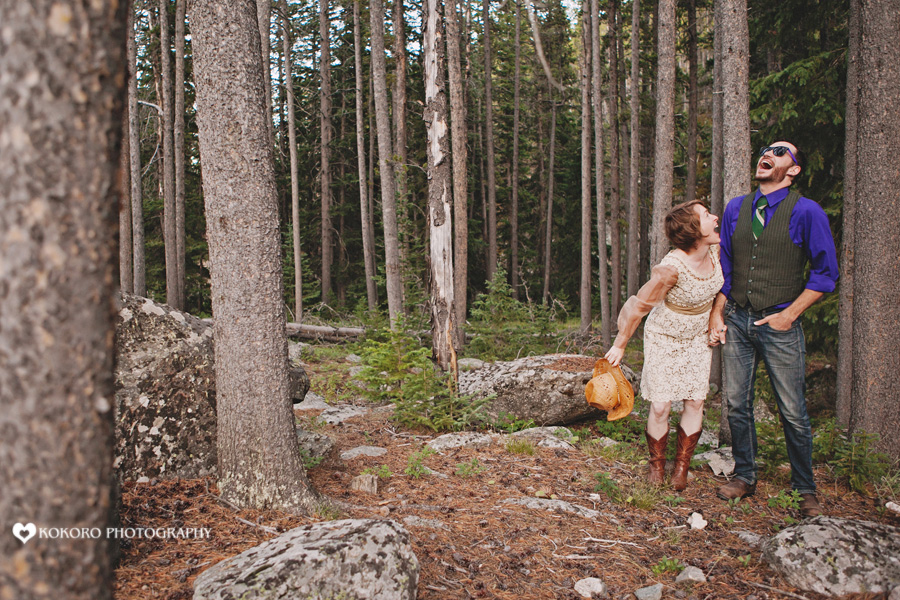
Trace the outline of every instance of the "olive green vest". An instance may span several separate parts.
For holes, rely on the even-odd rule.
[[[806,253],[791,240],[789,230],[790,216],[801,194],[792,189],[786,198],[781,201],[759,237],[754,241],[752,234],[752,208],[755,190],[743,198],[738,219],[732,239],[733,266],[731,296],[739,306],[745,307],[749,305],[755,310],[762,310],[772,306],[795,300],[805,288],[804,270],[807,260]]]

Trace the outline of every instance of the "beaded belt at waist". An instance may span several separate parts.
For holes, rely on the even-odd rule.
[[[700,315],[710,310],[714,302],[714,299],[710,299],[707,303],[696,307],[683,307],[672,303],[665,299],[665,306],[670,310],[679,314],[692,315]]]

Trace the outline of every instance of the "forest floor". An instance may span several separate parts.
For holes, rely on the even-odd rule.
[[[760,559],[759,551],[737,535],[747,531],[766,538],[800,518],[794,510],[772,506],[781,491],[789,487],[785,469],[760,482],[756,495],[732,505],[716,498],[716,488],[726,480],[714,476],[708,468],[691,469],[695,478],[681,495],[668,488],[654,488],[644,484],[644,446],[636,441],[604,450],[589,441],[601,435],[595,423],[573,427],[583,442],[568,450],[502,444],[424,455],[420,450],[437,433],[399,428],[385,413],[374,412],[336,425],[328,425],[311,413],[297,413],[300,424],[333,437],[338,453],[363,445],[387,448],[385,456],[328,461],[308,470],[311,481],[318,490],[342,506],[308,518],[275,511],[237,510],[219,498],[214,480],[177,480],[125,485],[123,490],[122,527],[206,527],[212,531],[208,539],[164,540],[125,540],[116,574],[115,599],[191,599],[193,579],[207,568],[294,527],[335,518],[389,518],[401,522],[412,516],[420,519],[405,524],[421,568],[417,597],[423,600],[490,598],[514,600],[579,598],[573,586],[581,578],[598,577],[608,585],[610,598],[633,598],[632,591],[661,582],[667,589],[664,598],[723,599],[825,598],[792,588]],[[879,509],[874,499],[854,492],[834,479],[826,465],[815,468],[820,500],[827,515],[900,525],[900,519]],[[603,515],[595,520],[503,503],[510,498],[555,498],[599,511]],[[833,395],[833,367],[811,360],[810,393],[811,410],[829,411],[827,398]],[[350,491],[350,480],[367,469],[380,475],[378,494]],[[703,583],[676,583],[679,565],[700,567],[708,580]],[[344,370],[323,362],[306,365],[314,381]],[[709,523],[704,529],[691,529],[687,521],[695,511]],[[624,428],[639,432],[643,421],[634,413]],[[418,465],[437,473],[415,477]],[[874,599],[879,595],[858,595],[851,598]]]

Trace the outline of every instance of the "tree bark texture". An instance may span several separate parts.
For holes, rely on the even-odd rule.
[[[542,296],[543,304],[547,305],[549,301],[552,254],[552,240],[553,210],[555,187],[555,155],[557,106],[553,98],[552,87],[549,92],[551,107],[551,117],[549,147],[549,154],[547,178],[547,208],[545,224],[544,249],[543,290]]]
[[[355,91],[357,158],[360,197],[361,223],[368,310],[373,313],[377,308],[377,290],[375,280],[375,260],[374,235],[369,207],[364,126],[363,93],[363,82],[362,45],[360,26],[359,1],[353,1],[353,14],[355,65]]]
[[[900,438],[897,434],[900,423],[900,380],[897,376],[897,364],[900,351],[900,307],[896,300],[900,291],[900,206],[897,196],[900,182],[900,119],[895,118],[900,83],[900,0],[853,0],[858,38],[855,44],[858,73],[856,97],[856,141],[847,145],[855,151],[855,176],[854,243],[859,252],[853,252],[852,375],[850,426],[853,432],[863,431],[881,436],[876,448],[895,459],[900,459]]]
[[[394,82],[392,99],[393,103],[394,147],[398,162],[395,166],[395,175],[397,183],[397,196],[400,203],[400,214],[408,214],[408,194],[409,196],[407,169],[408,160],[407,127],[407,78],[408,70],[406,29],[403,0],[394,0],[392,8],[394,75]],[[405,232],[401,232],[401,265],[408,264],[408,236]]]
[[[587,0],[582,1],[582,49],[579,62],[580,72],[581,104],[581,267],[580,294],[580,329],[582,333],[589,333],[591,326],[591,238],[591,144],[590,65],[591,32],[589,5]]]
[[[133,294],[133,259],[132,220],[130,200],[130,159],[129,136],[129,117],[127,112],[123,112],[122,133],[122,141],[117,174],[117,181],[119,201],[119,226],[118,230],[119,264],[119,281],[121,290]]]
[[[185,271],[186,259],[185,218],[185,153],[184,149],[185,121],[185,40],[186,0],[176,0],[176,8],[174,34],[175,59],[173,124],[174,158],[175,230],[176,260],[178,290],[177,294],[182,307],[186,307],[186,275]]]
[[[137,100],[136,51],[134,12],[133,2],[127,1],[127,58],[128,80],[127,106],[129,127],[128,135],[129,139],[130,197],[132,224],[133,262],[133,290],[136,295],[146,296],[146,274],[141,165],[140,148],[139,112]]]
[[[608,8],[609,46],[609,78],[610,142],[610,261],[611,270],[610,291],[610,314],[618,314],[622,286],[620,216],[621,203],[620,198],[619,114],[618,110],[619,92],[619,71],[617,55],[617,49],[619,33],[618,28],[618,8],[619,0],[610,0]]]
[[[723,202],[727,203],[731,198],[748,193],[751,184],[750,159],[749,80],[749,36],[746,0],[723,0],[722,19],[722,55],[723,105],[722,113],[723,125],[722,135],[723,155]]]
[[[492,76],[491,22],[490,13],[490,0],[483,0],[483,28],[484,57],[485,131],[487,186],[488,232],[487,240],[488,244],[486,271],[487,281],[492,280],[498,264],[497,208],[496,191],[495,158],[493,115]]]
[[[443,3],[444,19],[447,35],[447,54],[448,62],[451,127],[451,144],[454,208],[454,303],[457,338],[457,347],[461,348],[465,342],[464,325],[466,321],[468,282],[468,239],[467,130],[465,93],[460,50],[460,34],[458,17],[455,0],[450,0]]]
[[[698,32],[696,18],[696,0],[688,0],[687,12],[689,80],[688,85],[688,133],[687,156],[687,170],[685,188],[685,201],[692,201],[696,198],[697,176],[697,153],[699,98],[698,79],[698,51],[697,38]]]
[[[56,0],[0,1],[0,296],[0,478],[4,482],[0,498],[0,598],[94,600],[112,598],[113,542],[105,536],[73,539],[42,539],[40,528],[105,528],[113,525],[114,332],[119,190],[116,185],[126,88],[126,3],[112,4]],[[26,544],[11,534],[33,525],[37,532]]]
[[[594,136],[594,150],[598,252],[598,292],[600,296],[601,314],[601,343],[604,348],[609,346],[611,341],[612,325],[609,296],[609,278],[607,268],[607,230],[604,176],[604,148],[603,137],[601,48],[600,27],[599,0],[591,0],[591,71]]]
[[[425,0],[424,47],[425,95],[424,119],[427,131],[428,217],[430,233],[432,333],[432,343],[434,358],[441,369],[446,370],[452,367],[455,373],[454,330],[453,318],[454,314],[453,259],[451,210],[453,199],[451,178],[450,149],[447,102],[444,87],[443,53],[444,45],[442,21],[438,0]]]
[[[520,39],[521,19],[518,1],[513,0],[515,17],[514,58],[514,93],[513,116],[513,141],[511,177],[511,193],[509,214],[510,230],[510,281],[514,298],[518,299],[519,276],[518,233],[518,219],[519,201],[518,194],[519,172],[519,159],[520,96],[521,80],[521,64]]]
[[[292,235],[295,297],[294,310],[294,317],[297,322],[302,322],[303,310],[301,245],[300,234],[298,157],[295,112],[295,101],[292,66],[292,27],[289,10],[286,0],[279,0],[282,13],[282,39],[284,59],[284,78],[289,146],[290,167]],[[358,114],[363,114],[359,109]]]
[[[371,41],[372,50],[371,63],[374,91],[374,99],[377,135],[383,218],[385,254],[385,269],[389,317],[393,325],[402,311],[403,295],[400,265],[396,191],[386,75],[384,32],[384,17],[383,0],[371,0],[370,7]]]
[[[163,153],[162,166],[162,175],[163,179],[161,187],[163,194],[166,279],[166,303],[177,309],[184,309],[183,301],[179,296],[180,285],[179,278],[176,223],[175,188],[175,172],[174,168],[175,156],[173,135],[174,119],[171,43],[168,14],[169,0],[160,0],[158,4],[159,12],[160,41],[161,103],[162,112],[160,121]]]
[[[714,65],[713,70],[711,156],[710,206],[710,212],[722,217],[724,209],[724,188],[723,171],[724,167],[723,146],[723,114],[724,88],[722,78],[722,68],[723,60],[722,55],[723,39],[722,22],[723,2],[719,0],[714,0]]]
[[[630,128],[630,156],[627,217],[628,227],[628,238],[626,256],[627,274],[626,297],[636,294],[640,286],[639,253],[640,249],[639,181],[640,169],[640,91],[641,87],[640,70],[640,0],[633,0],[632,7],[631,62]]]
[[[264,508],[311,511],[317,502],[305,474],[297,444],[289,390],[279,226],[273,154],[266,126],[266,90],[254,4],[213,0],[194,0],[192,7],[193,40],[198,126],[209,245],[213,316],[217,324],[215,329],[219,486],[223,497],[240,507]]]
[[[266,113],[266,126],[270,145],[274,147],[275,143],[274,130],[273,109],[270,65],[271,57],[270,37],[271,27],[271,8],[272,0],[256,0],[257,9],[256,13],[259,32],[261,57],[264,68],[264,75],[265,88],[267,92],[265,101]]]
[[[331,303],[333,298],[332,283],[333,249],[333,228],[331,214],[332,193],[331,188],[332,181],[330,164],[332,129],[331,72],[329,0],[319,0],[320,60],[319,66],[320,80],[320,174],[321,224],[322,245],[321,250],[321,299],[323,303]]]
[[[651,252],[650,261],[652,265],[658,264],[668,251],[669,243],[664,232],[664,217],[670,208],[673,190],[674,133],[675,65],[675,0],[660,0],[658,10],[658,41],[656,126],[653,207],[653,219],[651,227]]]

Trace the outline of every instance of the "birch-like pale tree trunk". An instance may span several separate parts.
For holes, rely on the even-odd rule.
[[[628,238],[626,256],[627,273],[626,296],[629,297],[636,294],[640,286],[639,256],[640,252],[640,213],[639,209],[640,159],[640,92],[641,88],[640,67],[640,0],[632,0],[631,70],[630,119],[630,156],[627,217],[628,227]]]
[[[176,0],[176,8],[174,32],[175,60],[174,88],[173,129],[175,215],[175,235],[178,296],[182,308],[186,308],[186,271],[185,208],[185,152],[184,148],[185,126],[185,40],[186,0]]]
[[[591,26],[588,0],[582,0],[582,49],[579,60],[581,99],[581,269],[580,292],[580,329],[583,334],[587,334],[591,327],[591,217],[591,135],[590,75],[591,63],[589,51],[591,47]]]
[[[671,206],[673,185],[674,139],[675,59],[675,0],[660,0],[658,8],[658,40],[656,129],[654,171],[653,218],[651,228],[651,252],[650,261],[652,265],[658,264],[668,251],[669,243],[664,232],[664,218]]]
[[[424,118],[427,132],[428,218],[430,231],[432,340],[434,358],[441,369],[456,371],[454,344],[454,307],[452,227],[451,210],[453,199],[451,178],[450,149],[447,102],[444,87],[443,51],[444,47],[443,30],[439,0],[425,0],[424,44],[425,100]]]
[[[362,236],[368,309],[371,313],[377,309],[377,289],[375,279],[375,261],[374,238],[370,213],[367,178],[365,138],[364,134],[363,83],[362,44],[360,26],[359,1],[354,1],[353,6],[355,92],[357,159],[359,182]]]
[[[448,0],[443,3],[444,19],[447,32],[447,47],[451,126],[451,143],[454,209],[454,288],[455,330],[457,334],[456,347],[461,348],[465,341],[464,325],[466,321],[468,282],[468,232],[467,131],[465,93],[460,52],[460,34],[458,17],[455,0]]]
[[[161,107],[162,111],[160,122],[163,152],[162,186],[164,211],[164,230],[166,285],[166,302],[175,309],[183,309],[183,299],[179,297],[179,291],[182,287],[179,282],[179,261],[177,243],[177,214],[175,202],[175,156],[173,135],[174,127],[174,113],[171,46],[168,13],[169,0],[160,0],[158,4],[160,34]]]
[[[123,113],[121,145],[117,175],[117,180],[119,200],[119,281],[121,290],[133,294],[133,261],[132,220],[130,200],[130,158],[129,135],[129,114]]]
[[[370,7],[371,42],[372,49],[371,62],[374,92],[374,103],[376,122],[384,233],[386,282],[389,316],[393,328],[403,308],[403,296],[398,233],[396,183],[395,179],[387,87],[384,34],[384,15],[383,0],[371,0]]]
[[[115,391],[114,383],[118,197],[116,178],[125,94],[126,12],[130,3],[95,3],[70,0],[0,1],[0,236],[0,482],[0,599],[103,600],[111,599],[117,542],[108,536],[19,540],[24,528],[96,528],[102,532],[113,526],[116,509],[113,479]]]
[[[284,79],[289,147],[291,193],[292,243],[293,247],[294,283],[295,291],[294,318],[297,323],[302,322],[303,315],[302,274],[299,203],[299,184],[297,140],[295,114],[295,98],[292,71],[292,48],[293,44],[292,28],[289,9],[286,0],[279,0],[282,14],[282,38],[284,61]]]
[[[142,192],[142,181],[140,147],[140,124],[137,97],[136,52],[134,13],[133,3],[129,0],[127,11],[127,44],[128,92],[127,101],[128,105],[129,139],[130,198],[131,206],[133,257],[133,292],[139,296],[146,296],[146,278],[145,245]]]
[[[598,291],[600,295],[601,313],[601,343],[604,348],[610,346],[612,329],[609,295],[609,278],[607,270],[607,230],[604,173],[605,152],[603,138],[601,46],[600,27],[599,0],[591,0],[590,22],[591,26],[591,73],[594,134],[596,209],[599,268]]]

